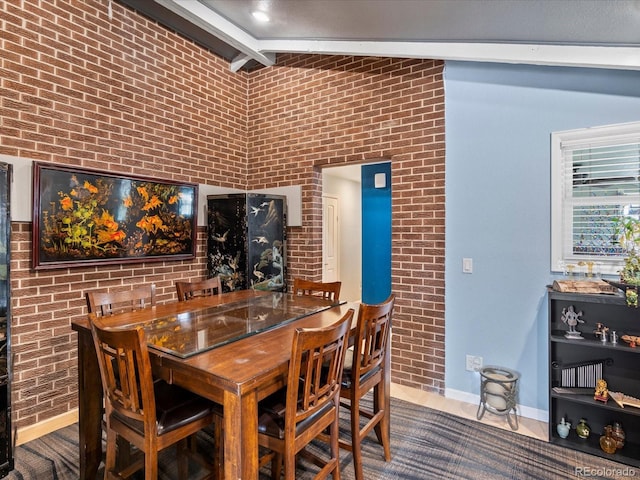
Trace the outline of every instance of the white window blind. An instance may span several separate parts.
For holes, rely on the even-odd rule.
[[[625,253],[617,242],[615,231],[615,219],[621,217],[640,218],[640,123],[636,123],[592,128],[552,134],[552,270],[559,270],[562,263],[568,264],[592,261],[603,265],[604,273],[615,273],[621,264]]]

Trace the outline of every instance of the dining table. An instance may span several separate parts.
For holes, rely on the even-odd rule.
[[[288,293],[248,289],[182,301],[176,301],[101,318],[102,322],[113,328],[141,325],[145,331],[154,375],[223,405],[223,437],[224,473],[226,479],[258,480],[258,402],[286,385],[294,329],[329,326],[353,308],[357,311],[358,303],[340,302],[313,296],[301,296]],[[79,445],[80,479],[95,480],[102,457],[102,432],[103,392],[96,354],[88,316],[72,321],[72,329],[77,332],[79,412]],[[357,314],[353,316],[352,332],[355,331]]]

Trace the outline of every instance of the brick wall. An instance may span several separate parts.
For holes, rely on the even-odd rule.
[[[303,225],[288,232],[289,275],[320,279],[322,270],[322,167],[387,160],[391,161],[392,179],[392,290],[397,295],[392,344],[392,381],[416,388],[444,393],[444,93],[442,77],[443,62],[427,60],[375,58],[287,54],[278,56],[277,66],[256,72],[249,77],[249,181],[259,186],[302,184]]]
[[[240,188],[246,186],[246,119],[247,75],[230,72],[227,63],[113,1],[110,20],[107,0],[29,1],[11,0],[0,4],[0,154],[42,161],[182,181]],[[206,276],[205,229],[198,228],[198,260],[35,271],[31,270],[31,223],[14,223],[11,243],[12,347],[15,357],[13,387],[14,423],[20,428],[77,408],[76,334],[70,330],[70,321],[87,313],[84,292],[90,289],[127,287],[139,283],[157,283],[160,302],[176,299],[174,280]],[[16,185],[28,196],[31,185]]]
[[[289,274],[317,278],[321,271],[321,166],[390,159],[392,163],[393,215],[393,288],[398,296],[393,342],[393,380],[420,389],[444,391],[444,120],[442,64],[434,61],[282,55],[277,66],[250,73],[230,73],[228,63],[113,1],[110,18],[107,0],[70,0],[44,1],[8,0],[0,6],[0,154],[47,162],[235,188],[303,185],[303,226],[289,229]],[[205,275],[205,230],[198,229],[198,258],[194,261],[167,262],[35,271],[31,269],[31,222],[14,222],[11,245],[12,345],[15,356],[13,388],[14,423],[18,428],[39,422],[77,407],[77,372],[75,337],[69,322],[87,313],[83,293],[93,288],[112,288],[156,282],[161,302],[175,299],[174,280]]]

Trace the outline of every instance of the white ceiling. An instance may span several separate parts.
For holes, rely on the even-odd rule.
[[[603,0],[365,0],[200,0],[208,9],[219,14],[259,40],[294,39],[421,41],[454,41],[519,42],[536,43],[540,42],[594,44],[637,44],[640,37],[640,3],[636,1]],[[271,16],[271,22],[261,23],[252,19],[251,12],[260,9]],[[190,2],[174,0],[177,4],[186,4]]]
[[[157,4],[227,43],[239,52],[229,66],[236,71],[251,61],[266,65],[274,65],[277,53],[290,52],[462,60],[633,69],[640,69],[640,0],[152,0]],[[251,13],[256,9],[264,11],[272,19],[267,23],[256,22]]]

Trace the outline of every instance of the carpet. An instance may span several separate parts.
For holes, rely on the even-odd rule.
[[[387,463],[382,456],[382,447],[378,445],[373,434],[363,443],[364,477],[368,480],[398,480],[457,479],[482,480],[519,479],[525,480],[540,479],[558,480],[591,478],[616,479],[640,478],[640,470],[611,460],[552,445],[542,441],[393,398],[391,412],[392,461]],[[72,425],[15,448],[15,468],[6,478],[13,480],[78,480],[78,425]],[[159,479],[168,480],[174,478],[174,449],[168,449],[161,455]],[[353,480],[354,476],[351,453],[341,450],[341,479]],[[304,480],[313,479],[314,466],[307,467],[301,461],[296,474],[297,479]],[[211,448],[211,437],[204,433],[199,435],[199,447],[206,451]],[[348,437],[348,414],[345,410],[341,414],[341,428]],[[202,475],[195,464],[190,466],[190,479],[196,480]],[[266,469],[260,476],[260,480],[270,478]],[[312,448],[322,451],[325,447],[319,443]]]

